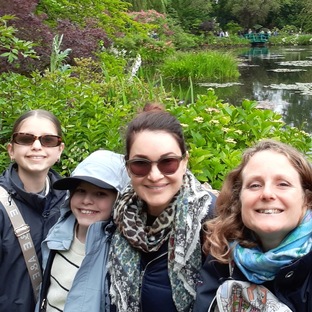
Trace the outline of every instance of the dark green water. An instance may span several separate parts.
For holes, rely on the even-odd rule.
[[[208,87],[213,87],[219,98],[228,103],[236,105],[240,105],[244,99],[256,100],[260,105],[278,112],[283,116],[283,120],[289,125],[295,126],[312,134],[312,47],[294,46],[293,47],[249,48],[234,50],[232,52],[240,58],[240,78],[234,83],[239,83],[238,85],[224,84],[209,84],[209,80],[202,85],[194,84],[195,94],[205,94]]]

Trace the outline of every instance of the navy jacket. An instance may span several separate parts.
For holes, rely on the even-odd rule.
[[[10,221],[6,211],[0,202],[0,311],[29,312],[33,312],[35,307],[35,302],[31,283],[28,272],[18,240],[15,235]],[[59,216],[59,208],[65,197],[66,191],[56,191],[51,188],[47,198],[37,194],[25,192],[22,183],[17,174],[14,168],[17,165],[11,165],[3,174],[0,178],[0,184],[7,190],[14,200],[18,207],[25,221],[30,227],[30,231],[39,260],[41,262],[41,244],[51,226],[56,222]],[[49,170],[49,176],[52,183],[61,177],[55,171]]]
[[[176,308],[172,298],[172,291],[169,278],[168,271],[168,240],[161,247],[158,251],[149,253],[141,253],[141,269],[142,275],[141,298],[141,311],[146,312],[177,312]]]
[[[168,241],[162,245],[158,251],[147,253],[141,253],[141,263],[140,261],[142,278],[141,291],[141,312],[177,312],[172,296],[172,289],[169,278],[168,271]],[[214,216],[214,210],[216,198],[215,194],[211,194],[212,198],[211,207],[214,208],[209,210],[209,213],[203,221]],[[203,261],[204,263],[204,256]]]
[[[293,312],[312,312],[312,251],[310,253],[281,269],[274,280],[263,284],[267,288],[282,302],[288,306]],[[197,288],[197,294],[193,312],[207,312],[210,305],[216,293],[217,289],[222,282],[229,277],[229,265],[221,264],[216,261],[210,256],[208,256],[200,273],[201,277],[201,281]],[[234,266],[232,278],[236,280],[248,281],[238,267]]]

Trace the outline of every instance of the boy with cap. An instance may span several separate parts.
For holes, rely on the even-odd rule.
[[[76,167],[70,177],[56,181],[53,185],[54,189],[68,190],[68,196],[61,210],[61,217],[51,230],[42,244],[43,264],[44,272],[39,301],[35,311],[71,311],[106,312],[110,311],[109,289],[109,280],[106,266],[111,236],[115,228],[112,219],[112,209],[118,194],[122,192],[129,180],[122,155],[106,150],[98,150],[90,155]]]

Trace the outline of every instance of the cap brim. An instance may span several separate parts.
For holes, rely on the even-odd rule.
[[[113,186],[99,179],[88,176],[74,176],[76,177],[71,177],[60,179],[53,183],[53,188],[59,190],[72,190],[76,188],[81,182],[87,182],[104,189],[108,189],[117,190]]]

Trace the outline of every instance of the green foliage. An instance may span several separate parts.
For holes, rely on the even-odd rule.
[[[304,35],[294,34],[292,35],[286,34],[282,32],[277,36],[271,36],[269,41],[270,45],[311,45],[312,41],[312,35],[310,34]]]
[[[3,57],[7,59],[9,63],[13,63],[13,62],[18,60],[19,56],[26,58],[28,57],[33,58],[38,58],[33,48],[35,46],[32,42],[19,39],[16,35],[17,31],[14,27],[8,26],[7,22],[14,19],[16,17],[8,15],[3,15],[5,16],[0,16],[0,50],[1,52],[0,57]]]
[[[224,81],[227,79],[234,79],[239,77],[239,73],[237,65],[237,60],[231,55],[227,53],[219,53],[214,51],[186,53],[182,52],[175,53],[172,57],[166,58],[160,68],[160,69],[164,77],[176,80],[188,80],[190,76],[193,81]]]
[[[168,97],[162,88],[148,85],[137,79],[130,81],[113,77],[106,79],[102,75],[102,81],[85,80],[85,76],[92,78],[87,67],[78,71],[72,70],[75,76],[71,76],[69,72],[46,72],[44,76],[34,73],[31,79],[17,74],[4,74],[0,76],[0,112],[1,120],[0,131],[1,139],[0,144],[3,150],[0,156],[0,165],[8,165],[8,159],[5,146],[9,139],[14,120],[21,114],[31,109],[41,108],[49,110],[58,117],[62,125],[66,147],[60,163],[56,165],[56,170],[65,175],[69,174],[81,160],[91,152],[100,148],[106,148],[116,151],[123,152],[124,132],[124,127],[137,111],[142,106],[148,101],[157,100]]]
[[[280,5],[279,1],[265,0],[228,0],[226,9],[230,10],[233,15],[240,23],[244,28],[252,28],[256,24],[261,24],[265,22],[268,17],[269,13],[274,12],[278,12]]]
[[[241,107],[224,104],[216,97],[213,90],[209,90],[206,95],[200,95],[195,99],[191,95],[192,103],[188,105],[177,105],[176,100],[153,81],[147,84],[136,78],[129,80],[127,76],[121,77],[107,77],[102,74],[100,66],[95,66],[92,60],[76,60],[80,66],[65,72],[45,72],[45,76],[35,73],[29,78],[16,74],[4,74],[0,76],[0,146],[3,151],[0,155],[0,171],[10,163],[5,150],[15,119],[27,110],[41,108],[49,110],[57,116],[61,122],[64,134],[65,150],[60,162],[55,169],[64,175],[68,175],[82,159],[95,150],[105,148],[120,152],[124,152],[124,133],[126,125],[147,101],[156,101],[164,103],[167,107],[182,123],[190,154],[190,168],[201,182],[208,181],[215,189],[219,189],[226,174],[239,162],[242,150],[263,138],[274,138],[291,144],[306,153],[311,150],[312,144],[310,135],[293,127],[286,126],[280,115],[269,110],[262,110],[256,109],[256,102],[244,101]]]
[[[89,20],[93,19],[97,20],[99,26],[102,26],[109,35],[114,35],[118,32],[127,33],[129,26],[135,27],[135,25],[126,13],[129,6],[128,3],[117,0],[78,0],[74,1],[64,0],[41,0],[38,5],[37,10],[38,13],[45,13],[48,17],[47,21],[52,25],[55,26],[58,19],[68,19],[82,26],[86,26]]]
[[[102,52],[98,54],[102,70],[103,74],[104,73],[105,77],[109,77],[114,76],[119,77],[123,76],[125,72],[125,68],[127,64],[127,61],[122,55],[111,53],[108,51],[104,52]]]
[[[190,168],[200,181],[204,182],[208,181],[215,189],[220,189],[222,183],[227,173],[239,163],[242,151],[259,140],[265,138],[273,138],[291,144],[300,150],[305,153],[310,152],[312,145],[312,141],[310,135],[293,127],[286,126],[282,120],[280,115],[270,110],[261,110],[256,108],[256,102],[244,101],[241,107],[221,103],[215,95],[211,88],[206,95],[200,95],[195,102],[186,106],[172,106],[168,109],[178,117],[183,126],[186,140],[188,142],[190,155]]]
[[[223,37],[215,36],[214,34],[210,34],[210,35],[202,37],[201,40],[201,46],[208,48],[212,46],[220,48],[225,47],[246,46],[250,46],[250,44],[249,40],[235,34],[230,34],[229,37]]]
[[[225,26],[224,29],[228,31],[230,35],[232,34],[234,35],[238,33],[239,31],[243,31],[242,25],[241,27],[238,23],[231,21],[232,22],[228,22]]]
[[[71,51],[71,49],[66,49],[65,51],[61,51],[60,48],[62,42],[63,36],[56,35],[53,39],[51,56],[50,65],[50,70],[51,72],[55,72],[57,70],[64,71],[70,68],[69,64],[64,64],[64,62],[68,56]]]
[[[167,10],[169,14],[177,20],[183,29],[187,32],[197,30],[198,26],[203,22],[208,20],[211,16],[212,8],[212,1],[202,0],[175,0],[170,3]]]

